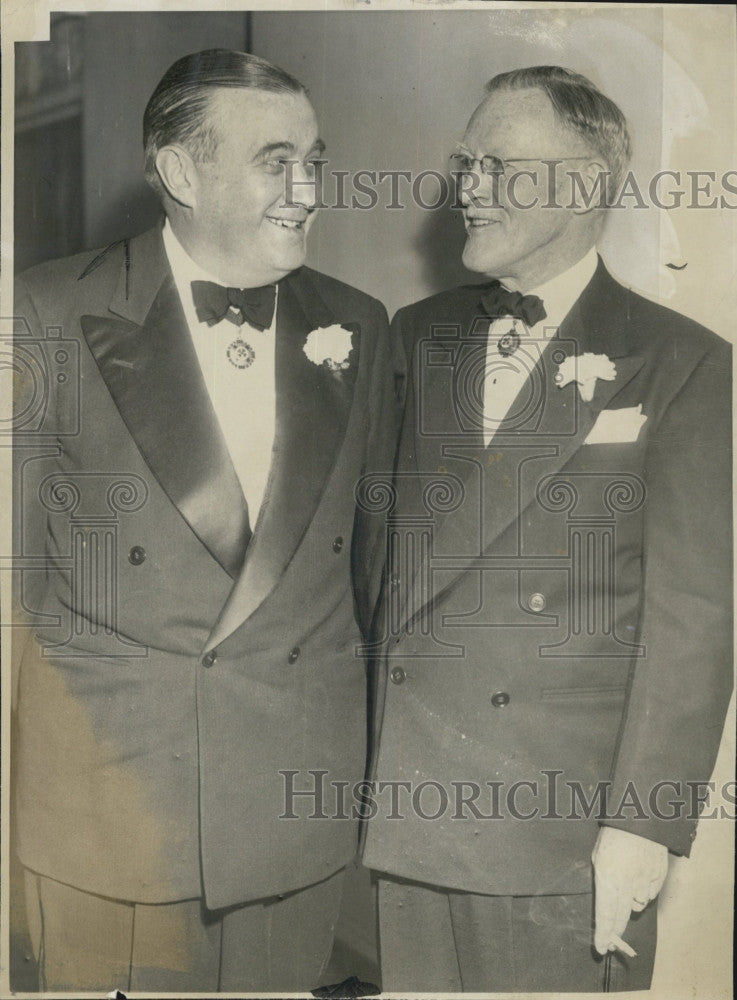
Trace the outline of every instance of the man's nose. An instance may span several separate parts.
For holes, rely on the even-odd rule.
[[[467,207],[471,205],[476,204],[481,200],[484,183],[488,178],[477,169],[472,168],[459,175],[458,182],[460,189],[460,199],[463,206]]]
[[[488,207],[498,206],[500,202],[500,180],[498,175],[484,173],[477,169],[471,169],[459,177],[460,190],[460,199],[462,206],[466,208],[472,205],[480,205]]]
[[[285,199],[287,205],[294,205],[310,210],[316,208],[320,201],[321,177],[321,163],[310,162],[306,164],[300,161],[290,163],[287,169]]]

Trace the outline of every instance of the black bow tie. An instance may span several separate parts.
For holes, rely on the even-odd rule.
[[[509,316],[520,319],[530,328],[547,316],[542,300],[538,297],[533,295],[523,295],[519,292],[507,290],[498,281],[494,281],[482,297],[482,302],[489,318],[493,319],[504,316]]]
[[[198,319],[212,326],[226,317],[239,326],[245,321],[257,329],[262,330],[269,328],[274,315],[276,288],[274,285],[245,289],[229,288],[210,281],[193,281],[191,285],[193,300]],[[231,311],[231,307],[238,312]]]

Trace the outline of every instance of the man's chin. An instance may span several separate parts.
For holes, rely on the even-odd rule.
[[[306,248],[304,247],[295,247],[289,252],[272,252],[265,256],[263,263],[264,269],[272,272],[273,276],[270,281],[275,282],[302,266],[305,262],[306,256]]]
[[[283,277],[304,265],[306,257],[304,253],[283,258],[275,262],[275,269],[279,268],[281,272],[280,276]]]
[[[462,255],[462,263],[467,270],[474,272],[488,274],[494,272],[496,266],[498,254],[489,253],[489,248],[479,246],[475,237],[468,237]]]

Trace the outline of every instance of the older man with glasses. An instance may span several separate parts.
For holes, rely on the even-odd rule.
[[[596,251],[609,206],[622,182],[631,151],[626,122],[619,108],[583,76],[558,67],[531,67],[492,78],[454,157],[467,233],[462,262],[487,282],[454,289],[400,310],[393,323],[412,365],[395,488],[382,680],[377,698],[382,723],[372,765],[378,806],[368,825],[364,861],[379,872],[382,985],[388,990],[501,992],[648,989],[653,971],[657,896],[667,873],[669,854],[689,854],[700,808],[687,791],[709,781],[731,690],[730,350],[725,342],[696,323],[626,289],[611,276]],[[389,786],[395,792],[390,805],[378,793]]]

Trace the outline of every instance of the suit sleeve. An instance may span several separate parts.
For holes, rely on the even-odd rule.
[[[721,341],[705,353],[666,410],[650,441],[646,458],[646,507],[643,543],[644,596],[639,640],[645,647],[645,656],[636,660],[614,768],[611,800],[614,818],[605,822],[662,843],[677,854],[688,855],[695,835],[700,798],[714,766],[732,686],[732,544],[731,349]]]

